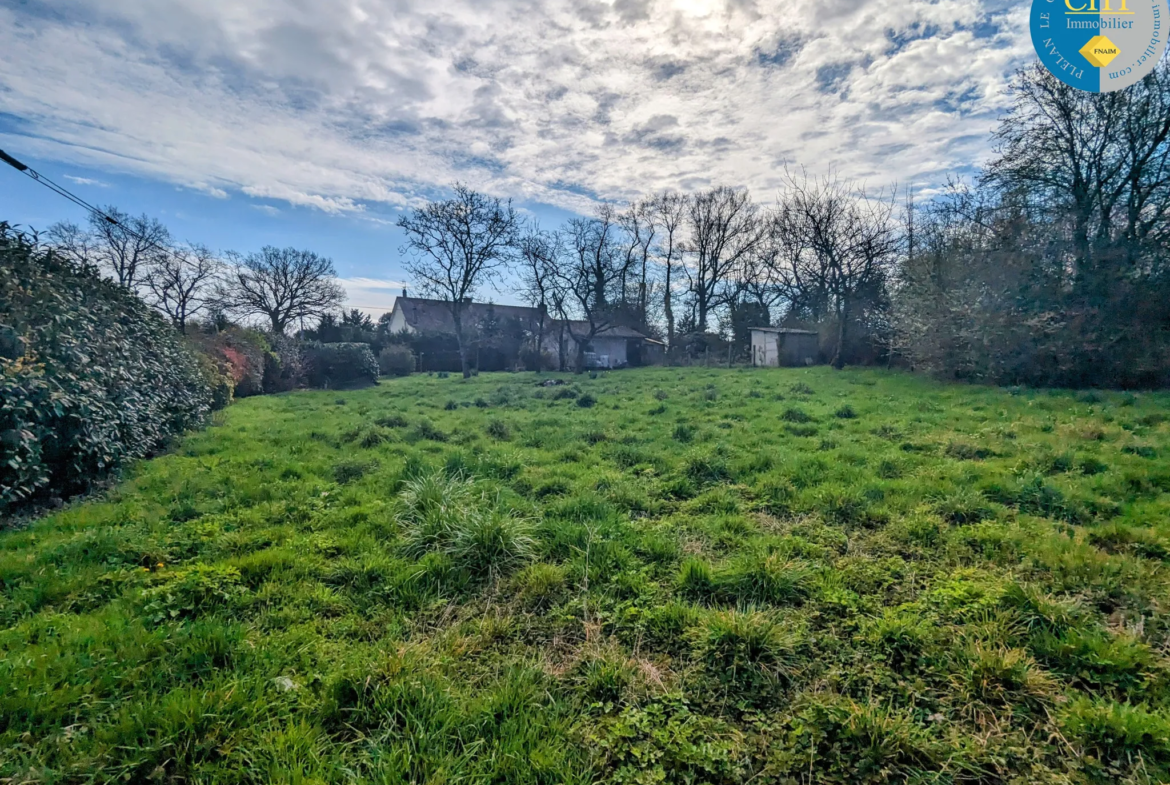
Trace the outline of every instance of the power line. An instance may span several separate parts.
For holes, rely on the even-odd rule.
[[[156,249],[171,256],[181,263],[185,261],[175,250],[161,245],[156,242],[133,230],[106,212],[94,206],[0,149],[0,160],[61,196],[86,210],[94,216],[112,225],[119,227],[123,232]]]
[[[95,207],[25,164],[0,149],[0,160],[34,180],[93,214],[98,216],[111,224],[119,226],[133,236],[138,236],[120,224],[115,218]],[[138,237],[146,242],[151,242],[145,238]]]

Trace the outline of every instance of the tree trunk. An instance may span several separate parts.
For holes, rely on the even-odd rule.
[[[461,316],[456,308],[452,313],[460,359],[462,375],[464,379],[468,379],[471,375],[469,359],[462,324]]]
[[[831,364],[833,368],[840,370],[844,367],[843,354],[843,350],[846,334],[847,315],[848,311],[844,306],[838,309],[837,322],[837,336],[834,354]]]
[[[558,368],[560,372],[564,372],[566,368],[565,335],[565,329],[563,321],[559,328],[558,339]]]

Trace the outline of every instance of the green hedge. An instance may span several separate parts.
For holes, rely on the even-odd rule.
[[[212,389],[198,359],[171,325],[133,294],[100,277],[95,270],[78,265],[38,247],[7,224],[0,221],[0,516],[38,495],[64,497],[82,491],[130,460],[147,455],[163,446],[169,437],[203,422],[213,403]]]
[[[368,383],[377,384],[379,371],[378,361],[373,354],[369,345],[364,343],[321,343],[311,342],[304,344],[303,353],[309,386],[316,388],[334,388],[359,385]]]

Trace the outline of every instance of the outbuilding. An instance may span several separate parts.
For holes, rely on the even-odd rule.
[[[753,366],[792,366],[811,365],[816,363],[818,354],[818,334],[814,331],[781,327],[751,327]]]

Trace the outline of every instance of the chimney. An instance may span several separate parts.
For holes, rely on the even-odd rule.
[[[402,290],[402,295],[400,295],[404,298],[408,298],[408,290],[404,287]]]

